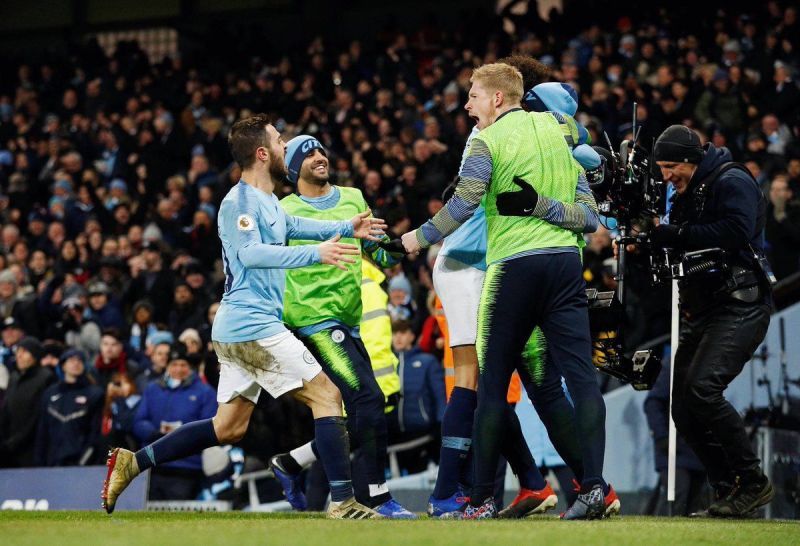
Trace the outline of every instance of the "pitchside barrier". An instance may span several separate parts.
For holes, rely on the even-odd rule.
[[[100,495],[107,470],[105,466],[79,467],[33,468],[0,470],[0,509],[7,510],[100,510],[101,504]],[[146,508],[149,471],[130,484],[117,503],[116,510],[142,510]]]

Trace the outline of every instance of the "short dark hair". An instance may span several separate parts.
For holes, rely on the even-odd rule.
[[[103,328],[101,337],[109,336],[121,343],[123,341],[123,337],[121,332],[118,328],[114,327],[108,327],[104,329]]]
[[[551,70],[544,64],[530,56],[518,54],[514,54],[500,59],[496,62],[510,65],[518,69],[522,75],[523,79],[523,94],[536,85],[549,81],[551,76]]]
[[[269,138],[265,130],[266,126],[270,124],[270,120],[266,114],[258,114],[238,121],[232,126],[228,138],[228,142],[232,157],[239,165],[243,170],[253,165],[255,159],[254,155],[257,148],[269,146]]]
[[[413,331],[410,322],[400,319],[402,320],[397,320],[392,322],[392,329],[393,333],[399,333]]]

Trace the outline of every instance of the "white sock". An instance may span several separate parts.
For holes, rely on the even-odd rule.
[[[370,497],[375,497],[389,492],[388,486],[385,482],[381,484],[369,484],[369,491]]]
[[[289,455],[296,461],[298,465],[305,469],[318,459],[317,458],[314,453],[310,442],[289,452]]]

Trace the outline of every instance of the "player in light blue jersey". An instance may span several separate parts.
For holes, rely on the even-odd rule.
[[[286,176],[284,162],[285,144],[266,116],[260,115],[238,121],[231,129],[229,144],[232,156],[242,168],[242,178],[225,197],[220,207],[219,234],[222,242],[225,279],[224,295],[212,328],[212,341],[220,363],[220,375],[217,398],[220,405],[214,418],[186,424],[135,453],[119,448],[112,450],[107,463],[108,473],[102,495],[104,508],[111,513],[120,494],[139,473],[158,464],[182,458],[212,446],[239,442],[244,435],[262,388],[275,398],[288,393],[309,406],[314,417],[316,446],[330,484],[331,500],[327,516],[338,519],[364,519],[380,517],[376,512],[355,501],[350,474],[349,448],[340,392],[324,373],[313,355],[282,323],[282,305],[286,270],[321,263],[343,268],[345,263],[352,263],[361,250],[356,246],[337,242],[341,236],[378,241],[386,226],[381,219],[369,218],[369,210],[347,221],[315,221],[286,215],[273,194],[275,183]],[[288,239],[323,240],[319,245],[287,246]]]

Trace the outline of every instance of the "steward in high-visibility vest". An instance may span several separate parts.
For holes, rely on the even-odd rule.
[[[386,413],[392,412],[398,401],[400,390],[400,379],[397,372],[398,360],[392,350],[392,334],[391,321],[387,308],[388,296],[381,286],[386,278],[382,271],[366,259],[362,259],[362,279],[361,286],[362,314],[360,326],[361,337],[369,355],[375,377],[386,399]]]

